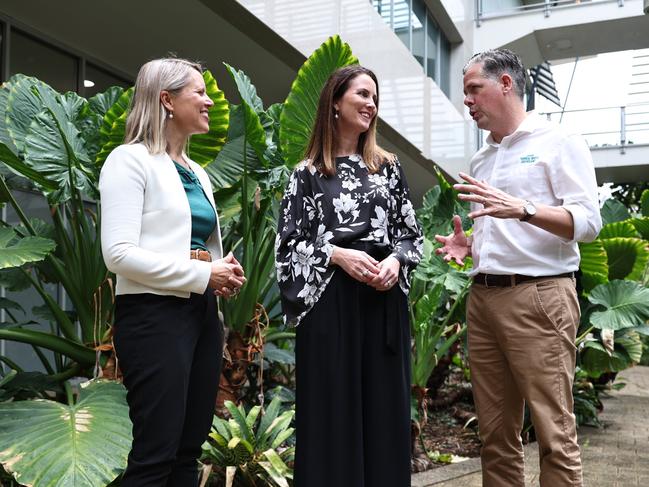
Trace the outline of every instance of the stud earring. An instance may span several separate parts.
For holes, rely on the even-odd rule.
[[[339,114],[338,111],[335,111],[334,116],[335,119],[338,119],[339,118]]]
[[[169,119],[173,119],[173,112],[170,111],[168,117]]]

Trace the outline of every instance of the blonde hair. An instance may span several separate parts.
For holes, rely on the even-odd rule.
[[[378,81],[375,74],[370,70],[359,65],[352,65],[335,70],[328,79],[321,92],[314,124],[309,143],[305,152],[305,157],[320,173],[331,176],[336,173],[335,155],[337,138],[334,103],[342,97],[347,90],[351,81],[358,76],[364,74],[369,76],[375,83],[377,92],[375,102],[377,113],[371,122],[368,130],[360,135],[358,141],[357,152],[362,155],[364,161],[370,173],[377,173],[384,163],[393,163],[396,157],[379,146],[376,141],[376,126],[378,117],[379,97]]]
[[[162,58],[147,62],[140,69],[136,80],[133,98],[126,123],[125,138],[124,144],[143,143],[152,154],[158,154],[166,151],[167,145],[165,134],[168,113],[160,99],[160,91],[167,91],[172,94],[176,94],[186,86],[190,78],[191,71],[195,70],[202,74],[202,68],[200,64],[185,59],[175,58]]]

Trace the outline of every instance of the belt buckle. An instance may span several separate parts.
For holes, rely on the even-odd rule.
[[[487,273],[483,274],[483,285],[487,288],[494,287],[498,287],[496,286],[490,286],[489,283],[489,274],[485,274]]]

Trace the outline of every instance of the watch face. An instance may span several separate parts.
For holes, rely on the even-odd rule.
[[[536,208],[533,203],[528,202],[524,207],[525,212],[527,215],[532,216],[536,214]]]

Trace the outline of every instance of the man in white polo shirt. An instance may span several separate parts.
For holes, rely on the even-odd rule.
[[[476,153],[471,162],[471,175],[459,174],[468,184],[455,185],[461,199],[471,202],[470,218],[475,219],[471,238],[464,235],[459,217],[454,217],[454,234],[436,237],[443,245],[437,252],[460,263],[469,255],[474,259],[473,282],[467,306],[469,358],[482,447],[483,487],[524,487],[524,460],[521,438],[525,402],[529,406],[539,446],[541,465],[540,483],[542,487],[582,486],[581,464],[573,406],[572,389],[576,355],[575,340],[580,314],[573,273],[578,270],[580,257],[577,242],[594,240],[601,228],[595,174],[589,149],[581,136],[569,134],[533,113],[526,113],[523,101],[525,70],[517,55],[505,48],[476,54],[464,68],[464,102],[479,128],[490,131],[485,146]]]

